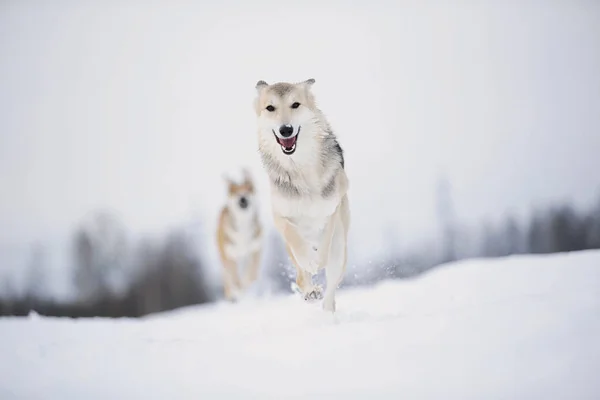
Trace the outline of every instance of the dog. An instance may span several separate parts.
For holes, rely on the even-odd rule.
[[[220,213],[216,235],[219,253],[223,267],[223,277],[224,295],[226,299],[233,302],[239,300],[241,296],[258,278],[263,239],[262,228],[258,213],[258,206],[253,181],[248,171],[244,169],[244,177],[242,182],[237,182],[224,175],[228,190],[227,201]]]
[[[349,184],[345,169],[343,151],[325,116],[317,106],[311,88],[315,80],[309,79],[299,83],[282,82],[269,84],[262,80],[257,82],[254,105],[258,124],[258,148],[263,167],[269,177],[274,225],[285,241],[287,252],[296,269],[296,284],[306,301],[323,300],[323,309],[332,312],[336,311],[335,292],[344,277],[347,260],[347,243],[350,220],[350,212],[347,194]],[[325,291],[313,282],[313,276],[324,267],[327,285]]]

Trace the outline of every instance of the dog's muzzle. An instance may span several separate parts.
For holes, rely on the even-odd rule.
[[[297,140],[301,129],[301,127],[298,127],[298,133],[295,135],[293,135],[293,127],[289,125],[284,125],[280,127],[280,135],[277,135],[273,129],[273,133],[276,140],[281,147],[284,154],[289,155],[293,154],[296,149]]]

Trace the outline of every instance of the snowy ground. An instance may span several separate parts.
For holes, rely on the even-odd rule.
[[[27,319],[0,318],[0,399],[133,399],[296,398],[487,399],[600,399],[600,251],[544,256],[527,256],[493,260],[475,260],[442,267],[413,281],[386,282],[372,288],[341,291],[336,317],[322,313],[318,305],[307,305],[295,297],[248,300],[238,305],[223,304],[185,309],[140,320],[72,320],[35,317]]]

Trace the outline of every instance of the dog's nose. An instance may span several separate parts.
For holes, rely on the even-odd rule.
[[[241,197],[239,201],[239,204],[240,208],[245,209],[248,205],[248,201],[245,197]]]
[[[290,137],[293,133],[294,130],[292,125],[281,125],[279,129],[281,136],[286,137]]]

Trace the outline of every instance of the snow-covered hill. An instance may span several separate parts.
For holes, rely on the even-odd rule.
[[[236,305],[224,304],[185,309],[140,320],[75,320],[33,317],[26,319],[0,318],[0,399],[152,399],[281,398],[498,399],[600,399],[600,250],[576,253],[542,256],[524,256],[493,260],[474,260],[445,266],[415,280],[386,282],[371,288],[341,290],[337,315],[324,314],[317,304],[306,304],[294,297],[252,299]]]

